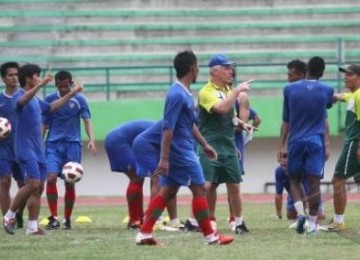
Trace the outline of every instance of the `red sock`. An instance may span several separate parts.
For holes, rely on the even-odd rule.
[[[143,223],[144,214],[143,210],[144,212],[143,205],[144,201],[143,188],[141,188],[139,203],[138,208],[138,215],[141,223]],[[144,185],[142,184],[141,184],[142,186]]]
[[[56,183],[47,183],[46,188],[46,193],[49,209],[52,217],[53,216],[58,216],[57,208],[58,194],[57,187]]]
[[[150,203],[146,212],[145,211],[145,216],[144,223],[142,227],[141,232],[150,234],[151,232],[152,234],[153,227],[158,218],[160,217],[166,205],[166,201],[165,200],[162,196],[158,195],[156,195],[150,202]]]
[[[133,223],[137,221],[140,221],[140,206],[141,208],[141,215],[142,213],[142,206],[140,205],[141,201],[142,191],[142,183],[130,182],[128,186],[126,194],[128,206],[129,216],[129,223]]]
[[[229,219],[229,223],[235,221],[235,219],[234,215],[230,215]]]
[[[75,201],[75,186],[73,185],[66,185],[65,190],[65,196],[64,198],[65,202],[64,215],[65,219],[70,219],[71,217]]]
[[[205,237],[206,236],[211,234],[214,232],[212,228],[210,223],[209,210],[207,200],[205,196],[199,196],[193,198],[192,205],[194,215]]]

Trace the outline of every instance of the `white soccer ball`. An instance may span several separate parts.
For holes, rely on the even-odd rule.
[[[12,128],[11,125],[10,121],[8,119],[1,117],[0,118],[0,137],[8,137],[11,133]]]
[[[62,169],[62,175],[65,181],[69,183],[73,184],[81,180],[84,171],[82,166],[80,163],[71,161],[65,164]]]

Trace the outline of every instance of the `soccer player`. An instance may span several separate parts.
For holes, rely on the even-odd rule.
[[[287,64],[288,73],[287,71],[288,82],[294,82],[300,80],[305,79],[306,73],[306,63],[300,60],[296,59],[292,60]]]
[[[205,153],[212,159],[217,159],[217,152],[209,145],[200,133],[194,122],[194,103],[192,95],[190,92],[190,84],[195,83],[199,71],[195,54],[191,51],[184,51],[177,54],[174,60],[174,67],[176,71],[177,80],[173,83],[168,92],[166,97],[163,120],[163,127],[161,147],[160,160],[154,174],[160,176],[160,192],[151,200],[145,215],[145,219],[141,231],[137,234],[136,241],[138,245],[162,245],[154,239],[152,234],[153,226],[165,207],[167,202],[176,196],[180,186],[188,186],[192,192],[193,196],[192,206],[193,212],[201,228],[206,244],[227,244],[233,242],[233,237],[223,236],[220,235],[212,229],[210,222],[208,207],[206,196],[205,182],[201,166],[194,150],[193,135],[203,147]]]
[[[46,175],[45,158],[45,154],[41,131],[41,115],[45,113],[52,112],[58,109],[77,93],[82,90],[82,86],[77,86],[70,92],[63,97],[50,104],[41,100],[35,96],[40,89],[52,80],[53,76],[49,73],[42,81],[40,78],[40,67],[34,64],[26,64],[19,69],[19,80],[21,88],[14,93],[13,98],[13,105],[17,114],[17,121],[14,127],[15,131],[14,151],[16,159],[19,163],[24,175],[25,183],[16,194],[3,220],[4,229],[9,234],[14,234],[15,224],[15,215],[20,206],[27,202],[29,217],[26,233],[32,235],[43,235],[44,233],[38,226],[38,218],[40,210],[40,200]]]
[[[49,230],[57,229],[61,226],[58,217],[58,200],[57,179],[61,177],[62,168],[67,162],[72,161],[81,163],[81,153],[82,145],[80,119],[82,119],[84,124],[85,130],[89,140],[87,147],[95,156],[96,148],[91,122],[90,111],[85,97],[81,94],[76,94],[63,106],[54,113],[48,113],[43,116],[42,121],[43,136],[46,136],[46,168],[47,172],[46,185],[46,192],[47,200],[51,216],[48,217],[48,222],[45,228]],[[55,84],[58,91],[47,96],[44,101],[51,103],[67,95],[71,92],[71,88],[73,84],[71,72],[66,71],[59,71],[55,76]],[[71,229],[71,217],[76,197],[75,188],[75,184],[64,182],[65,186],[64,205],[64,218],[63,229]]]
[[[105,148],[110,164],[111,170],[114,172],[122,172],[129,178],[129,182],[126,193],[128,208],[129,221],[127,225],[128,229],[139,229],[141,225],[143,216],[143,188],[144,178],[137,176],[136,172],[135,157],[132,147],[135,138],[144,131],[154,124],[154,122],[146,120],[134,120],[121,125],[114,129],[106,136],[104,144]]]
[[[286,158],[287,154],[284,154],[283,164],[279,165],[275,170],[275,188],[276,192],[275,197],[275,205],[277,217],[282,220],[282,209],[283,195],[283,191],[286,190],[288,194],[287,199],[287,204],[286,208],[287,214],[287,219],[292,220],[297,219],[297,214],[296,210],[294,206],[294,201],[291,195],[290,190],[290,186],[289,179],[286,168]],[[322,200],[318,212],[318,219],[325,219],[324,209],[324,205]],[[304,189],[305,194],[307,195],[309,190],[309,186],[307,178],[302,178],[302,182]],[[294,225],[296,228],[296,223]]]
[[[210,70],[210,81],[199,91],[199,107],[200,111],[199,120],[199,129],[208,143],[218,151],[218,160],[214,161],[208,159],[204,150],[200,148],[199,152],[200,160],[205,176],[207,189],[212,195],[212,190],[222,183],[226,183],[231,209],[235,218],[236,228],[235,232],[238,234],[249,232],[241,214],[242,210],[240,194],[240,183],[242,180],[240,167],[236,150],[234,131],[234,127],[240,127],[250,130],[252,127],[236,117],[235,112],[234,105],[240,93],[250,89],[247,81],[232,89],[230,88],[233,78],[232,66],[235,65],[225,55],[217,54],[211,58],[208,65]],[[215,207],[215,200],[210,198],[209,199],[210,214],[214,217]]]
[[[334,89],[318,80],[322,77],[325,67],[325,63],[322,58],[317,56],[311,58],[308,63],[306,79],[293,82],[284,87],[283,120],[281,127],[280,139],[278,155],[278,161],[282,162],[285,151],[285,144],[288,139],[288,156],[287,167],[290,183],[291,194],[295,202],[294,205],[298,215],[296,231],[301,234],[305,232],[305,224],[306,220],[304,208],[305,195],[302,183],[303,174],[309,180],[309,191],[308,195],[309,209],[309,214],[308,219],[309,227],[306,231],[311,233],[316,232],[316,227],[317,215],[321,200],[320,191],[320,180],[322,176],[326,154],[326,144],[325,144],[327,108],[332,106]]]
[[[360,65],[356,64],[352,64],[343,68],[339,68],[339,71],[344,74],[345,87],[351,91],[348,93],[343,93],[335,94],[335,99],[342,101],[347,102],[348,106],[347,107],[345,123],[345,135],[343,147],[335,168],[334,175],[332,181],[334,192],[333,199],[334,197],[334,208],[335,214],[332,221],[328,227],[328,231],[332,231],[337,232],[345,229],[345,219],[344,215],[347,201],[346,180],[349,178],[354,177],[355,181],[359,183],[360,177],[359,173],[360,171],[360,163],[359,165],[360,155],[359,137],[360,129]]]
[[[8,119],[13,128],[11,135],[0,139],[0,201],[1,211],[4,217],[9,208],[11,200],[10,196],[11,176],[16,180],[18,188],[21,188],[24,184],[24,178],[19,165],[15,160],[15,157],[13,149],[14,143],[14,127],[16,124],[16,113],[12,105],[12,97],[18,87],[18,75],[19,65],[15,62],[7,62],[1,65],[1,78],[5,84],[5,88],[4,92],[0,94],[0,116]],[[18,228],[23,228],[23,219],[22,214],[25,204],[22,204],[19,208],[16,214],[16,223]]]
[[[160,157],[161,135],[162,137],[163,120],[160,120],[144,131],[136,137],[133,143],[132,149],[135,156],[137,175],[142,178],[147,177],[151,177],[151,190],[150,199],[154,198],[158,194],[160,190],[159,178],[155,177],[154,179],[152,176],[157,167]],[[177,212],[176,197],[168,201],[166,205],[167,210],[169,215],[170,221],[164,225],[164,221],[162,221],[162,217],[159,218],[154,227],[154,229],[163,230],[176,231],[184,228],[177,216]]]

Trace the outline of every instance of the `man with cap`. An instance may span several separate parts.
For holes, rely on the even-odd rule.
[[[339,71],[344,74],[345,87],[351,91],[347,93],[339,93],[334,95],[335,99],[340,101],[347,102],[347,107],[345,123],[344,140],[343,148],[336,165],[332,181],[334,192],[333,198],[334,200],[334,208],[335,214],[331,222],[328,227],[328,231],[337,232],[345,229],[344,214],[347,200],[346,181],[349,178],[353,177],[356,182],[360,182],[360,166],[359,162],[360,158],[360,148],[359,144],[360,126],[360,65],[352,64],[343,68],[339,68]]]
[[[240,183],[242,180],[242,175],[238,160],[236,149],[234,134],[234,128],[237,127],[249,130],[252,126],[245,123],[236,117],[234,105],[240,93],[249,90],[249,81],[244,82],[232,89],[230,88],[233,78],[233,74],[232,67],[234,64],[228,57],[222,54],[216,54],[209,60],[210,80],[199,92],[199,128],[202,134],[210,145],[215,148],[218,154],[218,158],[215,162],[208,159],[204,151],[200,146],[199,153],[200,160],[205,176],[207,190],[215,189],[220,183],[225,183],[227,187],[230,205],[235,217],[236,227],[235,233],[239,234],[246,233],[248,230],[241,214]],[[214,219],[215,205],[209,205],[210,209],[210,213]],[[215,204],[214,201],[209,200],[209,204]]]

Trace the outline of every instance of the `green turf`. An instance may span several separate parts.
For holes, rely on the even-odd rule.
[[[346,218],[347,230],[340,234],[330,233],[321,233],[317,236],[299,235],[293,230],[287,228],[290,222],[286,220],[279,220],[274,218],[274,208],[272,204],[252,204],[246,203],[244,210],[247,224],[251,231],[248,235],[236,237],[235,242],[228,246],[206,246],[202,244],[202,239],[199,233],[170,232],[156,231],[154,235],[166,245],[160,248],[136,246],[134,240],[136,232],[127,230],[121,220],[126,214],[125,206],[77,207],[73,216],[85,215],[90,216],[94,222],[90,224],[75,224],[74,230],[70,231],[59,230],[50,232],[46,236],[38,237],[26,236],[23,230],[19,230],[14,236],[7,235],[4,231],[0,229],[0,259],[136,259],[269,259],[355,259],[359,250],[360,235],[357,233],[360,227],[359,220],[360,205],[355,203],[349,203],[347,210],[348,214]],[[226,206],[218,206],[218,227],[222,233],[230,234],[226,224],[227,210]],[[179,206],[179,215],[184,219],[190,210],[187,206]],[[330,216],[332,209],[331,204],[327,203],[327,211]],[[46,217],[48,209],[42,209],[41,216]]]

